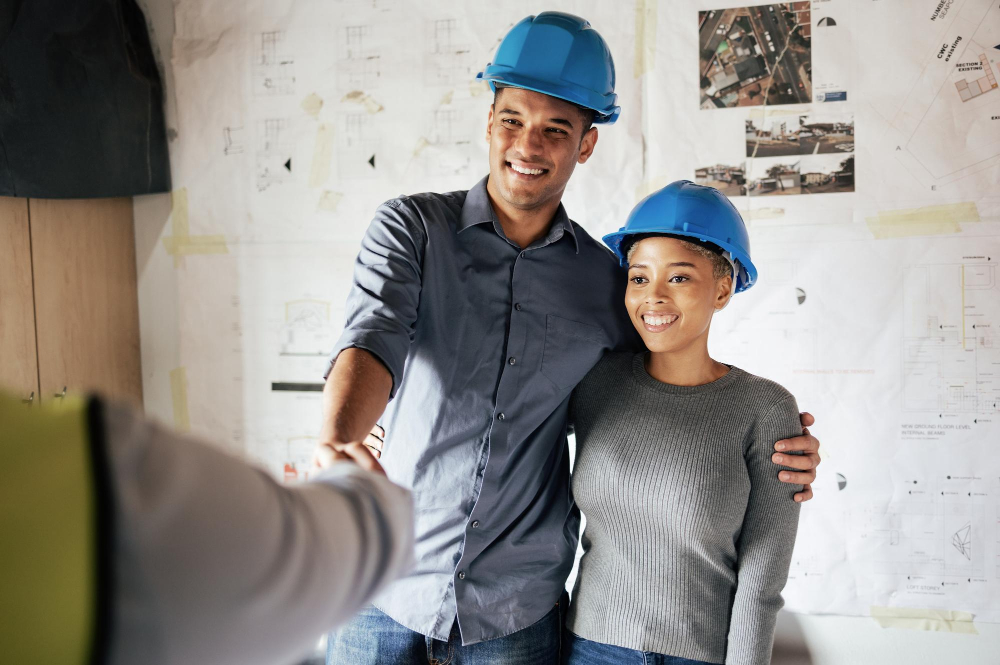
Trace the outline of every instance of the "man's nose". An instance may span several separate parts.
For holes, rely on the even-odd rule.
[[[535,129],[525,128],[519,135],[514,147],[520,153],[521,157],[527,161],[533,160],[541,155],[543,149],[541,131]]]

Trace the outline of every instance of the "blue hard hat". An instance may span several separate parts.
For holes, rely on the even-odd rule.
[[[736,266],[736,293],[745,290],[754,284],[757,278],[757,271],[751,260],[748,232],[741,216],[728,198],[716,189],[681,179],[647,196],[634,207],[625,224],[618,232],[605,235],[603,240],[617,256],[622,266],[626,266],[627,238],[641,234],[663,234],[690,238],[719,247]]]
[[[621,109],[616,104],[614,63],[609,49],[601,36],[585,19],[563,12],[544,12],[534,16],[526,17],[511,28],[498,47],[494,58],[476,78],[490,82],[491,89],[495,92],[498,85],[522,88],[558,98],[595,111],[594,123],[613,124],[617,119]]]

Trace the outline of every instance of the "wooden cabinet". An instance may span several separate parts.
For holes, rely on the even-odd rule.
[[[64,392],[94,392],[142,406],[135,248],[131,199],[57,200],[0,198],[0,379],[0,384],[27,397],[33,392],[44,402]]]
[[[26,399],[36,400],[39,394],[32,278],[30,234],[27,199],[0,197],[0,385],[21,395]]]

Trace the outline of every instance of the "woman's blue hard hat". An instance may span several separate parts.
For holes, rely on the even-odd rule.
[[[741,216],[729,199],[716,189],[682,180],[670,184],[646,197],[635,206],[620,231],[603,236],[603,240],[615,254],[624,268],[628,265],[626,255],[630,237],[638,235],[661,234],[690,238],[718,247],[734,261],[736,270],[734,292],[741,292],[754,284],[757,278],[757,270],[751,260],[748,232]]]

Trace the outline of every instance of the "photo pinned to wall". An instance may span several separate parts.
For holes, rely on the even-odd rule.
[[[851,113],[814,113],[793,115],[785,114],[752,115],[746,122],[746,157],[768,157],[798,155],[833,154],[849,154],[854,152],[854,119]]]
[[[697,168],[695,172],[695,180],[696,184],[707,186],[715,188],[728,197],[743,196],[747,194],[746,185],[745,163],[741,163],[733,165],[718,164],[711,166]]]
[[[854,192],[854,118],[852,113],[811,111],[803,114],[775,113],[754,113],[745,122],[746,133],[747,181],[744,191],[751,196],[756,196]]]
[[[829,193],[846,193],[855,191],[854,166],[854,154],[848,156],[832,154],[828,155],[819,154],[803,156],[800,163],[801,193],[806,194]]]
[[[797,155],[802,154],[799,136],[802,116],[795,114],[769,114],[765,116],[756,114],[745,121],[746,129],[746,157],[769,157]]]
[[[791,2],[705,11],[699,12],[699,71],[702,109],[728,108],[765,105],[769,106],[810,103],[812,95],[812,64],[810,2]]]
[[[749,162],[746,187],[748,195],[752,197],[765,196],[798,195],[802,193],[800,177],[800,163],[798,159],[786,157],[774,157],[772,158],[757,158]]]
[[[845,113],[832,113],[814,112],[800,117],[798,137],[801,155],[832,154],[844,155],[854,153],[854,121],[853,114]]]

